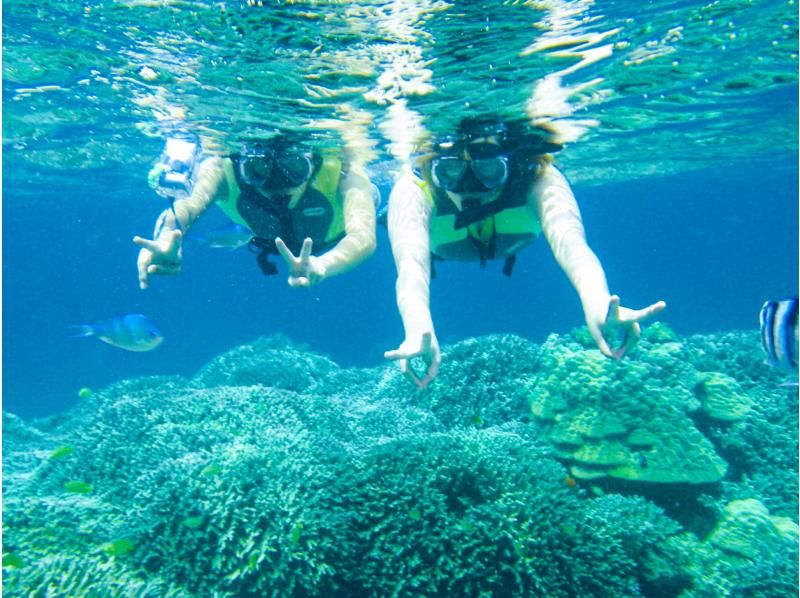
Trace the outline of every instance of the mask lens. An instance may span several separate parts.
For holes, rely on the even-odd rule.
[[[288,153],[277,156],[276,161],[278,169],[284,180],[280,181],[276,180],[274,187],[292,187],[300,185],[310,179],[313,172],[313,163],[310,155],[303,153]],[[277,179],[282,177],[275,177]]]
[[[240,163],[240,173],[245,183],[249,185],[260,187],[267,183],[272,167],[272,160],[265,156],[249,155],[251,156],[242,156]]]
[[[471,168],[477,179],[488,189],[494,189],[505,183],[508,177],[508,162],[506,157],[502,156],[492,158],[476,159],[471,162]]]
[[[435,185],[440,188],[447,190],[454,190],[460,182],[466,169],[466,162],[460,158],[449,156],[436,158],[432,161],[431,170],[431,177]]]

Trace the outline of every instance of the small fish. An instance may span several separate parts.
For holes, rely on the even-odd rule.
[[[86,387],[82,387],[78,392],[78,397],[81,399],[85,399],[89,398],[92,394],[92,390],[90,388]]]
[[[769,362],[774,367],[797,372],[798,364],[798,298],[794,297],[776,301],[766,301],[762,306],[759,317],[762,346]]]
[[[565,483],[568,487],[573,488],[577,487],[577,482],[575,478],[569,475],[568,474],[565,478]]]
[[[67,491],[72,493],[85,495],[92,492],[92,486],[84,481],[76,480],[72,480],[65,483],[64,487]]]
[[[21,557],[16,554],[12,552],[6,552],[2,554],[2,568],[20,568],[25,566],[25,562]]]
[[[561,533],[570,538],[575,538],[579,534],[577,529],[574,525],[567,523],[563,523],[559,525]]]
[[[232,223],[222,227],[201,235],[192,235],[190,238],[196,242],[209,248],[220,249],[234,250],[247,245],[254,236],[251,230],[246,227],[236,223]]]
[[[51,460],[61,459],[70,455],[73,453],[73,447],[68,445],[64,445],[56,448],[50,454],[48,458]]]
[[[299,542],[301,537],[301,533],[304,525],[301,521],[297,521],[293,527],[290,533],[290,541],[293,546],[297,546]]]
[[[142,314],[134,313],[99,321],[94,323],[75,326],[72,337],[83,337],[94,336],[111,345],[128,351],[141,352],[153,350],[161,344],[163,337],[154,323]]]
[[[119,538],[111,541],[101,546],[101,549],[110,557],[118,557],[123,556],[133,551],[135,547],[135,542],[125,538]]]
[[[248,562],[248,567],[251,571],[255,570],[258,564],[259,560],[259,554],[255,552],[249,557]]]
[[[202,526],[203,522],[204,521],[202,517],[187,517],[181,521],[181,524],[191,529],[196,529]]]
[[[201,470],[200,475],[206,477],[214,476],[222,473],[222,467],[217,464],[210,464]]]

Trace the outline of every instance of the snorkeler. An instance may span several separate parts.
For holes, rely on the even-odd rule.
[[[308,287],[348,270],[372,254],[376,245],[375,208],[372,190],[361,161],[329,152],[312,150],[284,135],[269,140],[244,143],[239,152],[224,159],[216,156],[203,158],[196,168],[185,167],[176,170],[187,175],[174,177],[173,185],[184,191],[191,172],[191,192],[174,194],[172,205],[159,216],[152,240],[136,236],[132,241],[141,248],[138,258],[140,288],[147,288],[150,274],[175,275],[181,270],[183,236],[214,201],[233,222],[252,231],[251,249],[257,253],[257,262],[265,274],[276,274],[277,268],[269,259],[269,254],[280,255],[289,267],[289,286]],[[323,251],[322,255],[312,255],[312,250]],[[164,178],[160,172],[150,177]]]
[[[391,192],[388,209],[388,231],[397,271],[396,298],[406,337],[398,348],[384,353],[387,359],[397,361],[403,373],[420,388],[425,388],[436,375],[442,358],[429,309],[431,258],[484,261],[504,258],[504,273],[510,274],[517,253],[542,231],[557,261],[578,292],[590,334],[604,355],[620,360],[634,346],[640,335],[640,321],[661,311],[666,305],[662,300],[638,311],[622,307],[618,296],[610,294],[602,266],[586,242],[580,211],[566,178],[553,166],[551,154],[561,147],[537,136],[523,125],[489,120],[464,120],[456,137],[440,140],[431,153],[420,161],[421,177],[410,170],[401,176]],[[421,357],[426,371],[416,373],[409,363],[413,357]],[[612,346],[615,333],[622,334],[617,347]]]

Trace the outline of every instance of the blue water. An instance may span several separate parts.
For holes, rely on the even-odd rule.
[[[129,169],[116,172],[74,172],[75,182],[64,188],[48,188],[46,171],[40,175],[36,198],[18,202],[20,183],[14,150],[4,152],[3,169],[3,408],[24,417],[39,417],[63,411],[75,404],[80,387],[98,388],[122,378],[160,374],[191,375],[215,355],[257,337],[281,333],[348,366],[382,365],[382,353],[402,342],[402,330],[394,299],[394,267],[384,228],[380,228],[377,253],[359,268],[309,290],[289,289],[284,274],[265,278],[246,249],[230,252],[186,245],[181,276],[155,279],[148,290],[139,290],[133,234],[148,235],[163,205],[146,185],[146,173]],[[650,177],[625,183],[575,187],[589,241],[605,267],[611,291],[620,294],[625,306],[641,307],[663,298],[669,305],[661,318],[680,334],[755,328],[762,301],[798,293],[798,187],[797,154],[772,156],[768,165],[741,163],[666,178]],[[520,254],[511,278],[501,275],[501,262],[489,263],[483,272],[476,264],[438,263],[432,290],[432,312],[440,342],[445,345],[470,336],[509,331],[540,342],[551,332],[564,332],[582,324],[582,312],[576,295],[542,239]],[[128,353],[90,338],[68,338],[68,326],[138,310],[156,321],[167,340],[151,353]],[[197,227],[206,231],[225,221],[215,208]],[[785,109],[785,97],[774,107]]]
[[[669,306],[659,317],[681,334],[755,328],[762,301],[798,293],[797,14],[787,2],[691,2],[674,0],[542,3],[454,3],[446,8],[434,2],[184,3],[153,6],[138,2],[56,3],[44,10],[36,1],[8,3],[3,30],[3,408],[24,417],[44,416],[71,408],[81,387],[98,388],[122,378],[159,374],[191,375],[216,354],[258,337],[281,333],[348,366],[381,365],[383,352],[403,341],[394,296],[394,267],[384,228],[379,229],[377,254],[357,269],[306,291],[288,288],[284,274],[265,278],[246,249],[228,252],[186,245],[182,275],[154,280],[146,292],[138,289],[134,235],[148,236],[164,204],[145,183],[172,122],[201,131],[229,149],[244,136],[345,116],[330,107],[340,101],[373,117],[367,133],[376,143],[378,160],[386,160],[390,109],[374,98],[395,90],[383,83],[399,73],[430,82],[433,94],[405,86],[400,96],[429,131],[444,130],[462,116],[486,113],[521,115],[541,79],[578,62],[580,52],[566,59],[557,50],[582,48],[573,42],[525,55],[524,48],[555,33],[613,47],[613,53],[564,76],[564,86],[589,87],[569,97],[574,118],[596,120],[596,127],[559,153],[557,163],[574,182],[589,241],[604,266],[612,292],[620,294],[623,305],[637,309],[663,298]],[[512,332],[537,341],[583,324],[578,298],[541,239],[520,254],[512,278],[501,275],[501,265],[438,263],[430,303],[440,343],[496,332]],[[69,326],[132,312],[146,313],[161,329],[167,340],[151,353],[127,353],[92,338],[68,338]],[[201,232],[226,222],[214,208],[196,226]],[[157,76],[143,77],[144,66]]]
[[[3,6],[2,314],[3,334],[3,592],[9,595],[80,595],[106,591],[163,596],[170,585],[197,595],[559,595],[602,596],[797,595],[797,392],[795,375],[761,364],[756,331],[762,302],[798,294],[798,15],[792,3],[769,0],[633,0],[459,1],[332,0],[151,2],[136,0],[49,3],[18,0]],[[519,253],[512,277],[502,275],[502,263],[436,262],[430,308],[444,355],[439,377],[420,393],[382,358],[404,340],[395,300],[395,269],[385,228],[379,225],[377,253],[360,266],[310,289],[292,289],[278,257],[279,275],[266,278],[246,248],[228,252],[192,243],[191,238],[229,222],[212,206],[184,240],[181,276],[151,278],[148,290],[139,290],[134,234],[149,238],[165,203],[147,184],[148,172],[175,128],[202,136],[205,152],[226,154],[246,139],[272,136],[276,131],[312,131],[314,147],[353,146],[375,150],[366,170],[387,199],[397,167],[466,117],[529,119],[564,144],[555,162],[573,184],[590,245],[602,262],[611,289],[629,309],[667,301],[658,317],[680,336],[655,326],[621,366],[603,358],[586,337],[580,301],[543,238]],[[71,327],[134,312],[148,315],[166,339],[153,352],[128,352],[91,338],[71,338]],[[109,392],[84,393],[141,376],[193,376],[187,385],[158,379],[118,385]],[[377,369],[342,373],[315,354],[325,354],[342,366]],[[6,412],[29,418],[55,417],[28,425]],[[275,339],[286,338],[291,350],[276,350]],[[262,336],[273,340],[239,349]]]

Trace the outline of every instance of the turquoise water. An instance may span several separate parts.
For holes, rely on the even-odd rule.
[[[784,1],[298,2],[8,2],[3,5],[3,227],[4,591],[14,595],[170,595],[647,595],[796,595],[797,391],[790,376],[764,366],[757,338],[757,314],[763,301],[798,294],[797,6]],[[500,264],[439,264],[432,289],[432,313],[445,354],[442,373],[428,393],[413,392],[381,356],[403,339],[394,299],[395,273],[385,229],[379,228],[377,253],[355,271],[303,292],[261,275],[249,252],[186,248],[183,274],[138,290],[133,235],[147,235],[165,203],[147,186],[147,174],[171,131],[188,129],[203,137],[208,152],[230,152],[241,139],[286,131],[310,131],[317,146],[357,143],[369,156],[369,173],[385,198],[402,163],[464,117],[489,114],[531,121],[565,144],[555,161],[574,186],[591,244],[624,304],[639,308],[662,298],[669,304],[638,353],[615,369],[584,341],[580,303],[543,241],[520,253],[512,278],[501,275]],[[135,311],[155,320],[166,340],[152,353],[129,353],[90,339],[67,338],[70,326]],[[197,225],[202,231],[225,222],[216,211]],[[611,418],[611,433],[594,436],[593,429]],[[648,422],[652,445],[635,443]],[[668,471],[685,471],[687,478],[665,479]]]

